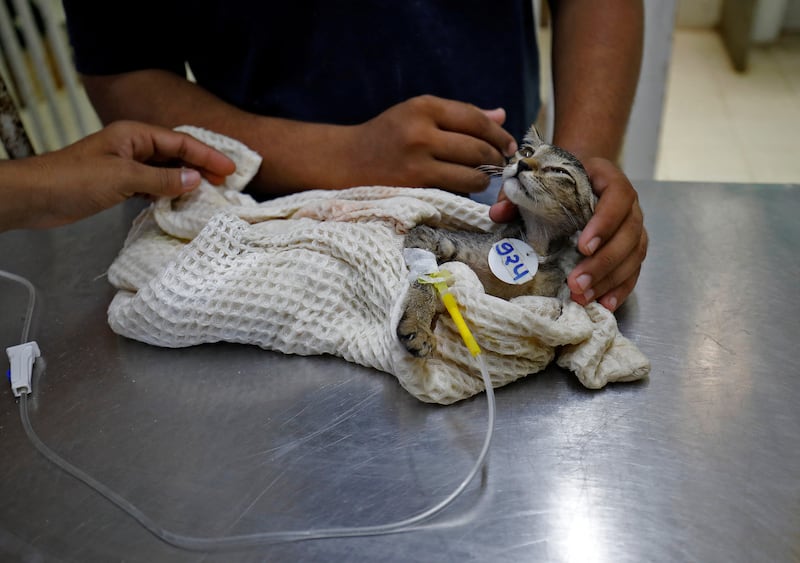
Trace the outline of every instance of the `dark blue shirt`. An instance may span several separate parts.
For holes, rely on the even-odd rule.
[[[423,93],[472,103],[483,108],[505,107],[508,115],[506,129],[519,140],[535,118],[539,103],[536,39],[530,0],[360,0],[348,1],[315,0],[278,2],[238,0],[183,2],[141,0],[134,2],[64,0],[67,22],[79,72],[90,75],[114,74],[153,67],[183,74],[187,62],[199,84],[220,98],[250,112],[298,120],[342,124],[362,123],[397,103]]]

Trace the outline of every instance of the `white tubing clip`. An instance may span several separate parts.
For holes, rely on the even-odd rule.
[[[15,397],[19,397],[24,392],[26,395],[32,393],[32,387],[31,382],[33,365],[36,359],[41,355],[39,347],[35,341],[25,343],[5,349],[9,358],[11,368],[10,373],[11,386]]]

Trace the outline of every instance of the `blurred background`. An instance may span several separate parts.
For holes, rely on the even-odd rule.
[[[655,173],[655,178],[667,180],[701,180],[758,183],[800,183],[800,0],[679,0],[677,9],[665,95],[665,100]]]
[[[716,181],[758,183],[800,183],[800,0],[646,0],[646,36],[645,57],[638,91],[621,164],[630,178],[681,181]],[[84,93],[71,62],[61,0],[0,0],[0,74],[21,114],[25,127],[37,152],[56,149],[99,128],[99,122]],[[539,18],[542,47],[544,108],[549,96],[549,53],[546,2],[533,0]],[[0,146],[0,158],[8,157]]]

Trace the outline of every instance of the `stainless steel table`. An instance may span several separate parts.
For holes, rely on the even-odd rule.
[[[372,561],[787,561],[800,559],[800,301],[800,186],[640,183],[639,188],[652,241],[636,293],[618,313],[621,329],[653,360],[650,380],[588,392],[569,374],[555,367],[497,391],[498,422],[488,468],[457,502],[422,530],[399,535],[286,543],[224,553],[205,554],[180,550],[161,542],[104,499],[42,458],[24,437],[10,388],[0,389],[0,560],[105,562]],[[406,394],[391,376],[330,357],[291,357],[242,345],[218,344],[179,350],[159,349],[118,337],[106,325],[105,312],[113,291],[103,274],[119,248],[138,204],[130,203],[79,224],[46,232],[11,232],[0,235],[0,268],[28,277],[40,291],[33,332],[45,359],[31,398],[31,422],[46,444],[127,498],[168,530],[192,536],[214,536],[330,526],[375,524],[405,518],[446,496],[468,470],[479,452],[485,424],[485,396],[447,407],[421,404]],[[25,292],[0,279],[0,346],[17,344],[22,326]]]

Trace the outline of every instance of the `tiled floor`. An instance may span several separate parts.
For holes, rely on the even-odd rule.
[[[755,47],[751,53],[748,72],[741,74],[734,71],[718,34],[714,31],[676,30],[673,39],[673,54],[670,66],[656,174],[657,179],[674,180],[725,181],[754,183],[800,183],[800,35],[785,36],[773,45]]]

